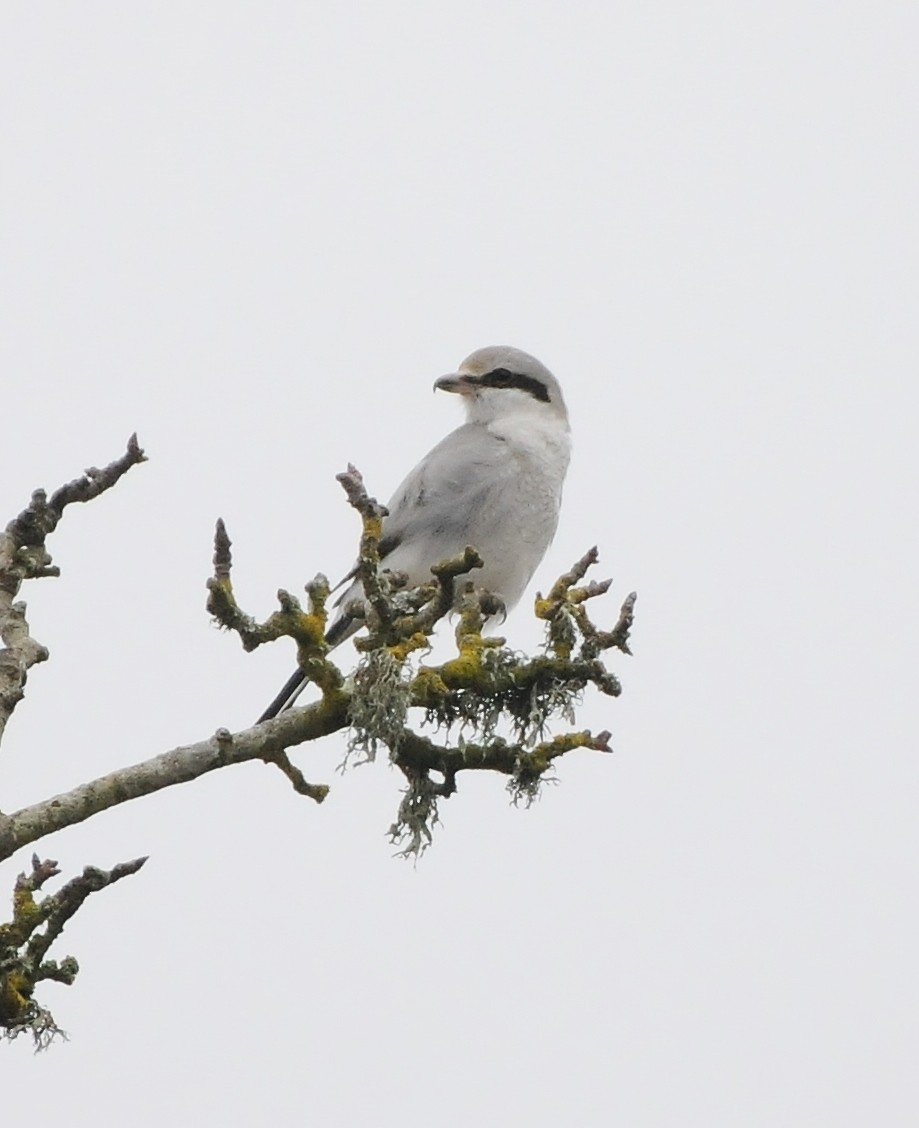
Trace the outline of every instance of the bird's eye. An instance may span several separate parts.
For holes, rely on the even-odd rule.
[[[498,368],[491,371],[488,375],[487,380],[490,385],[496,387],[507,387],[513,382],[513,375],[509,370],[502,368]]]
[[[549,390],[544,382],[534,377],[520,373],[515,373],[505,368],[497,368],[478,378],[477,383],[482,386],[493,388],[516,388],[531,395],[540,402],[550,402]]]

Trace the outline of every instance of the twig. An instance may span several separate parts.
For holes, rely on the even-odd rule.
[[[272,721],[231,734],[223,729],[207,740],[174,749],[74,788],[70,791],[0,818],[0,861],[9,857],[17,850],[65,827],[77,824],[107,809],[165,788],[188,782],[227,765],[260,760],[275,763],[280,752],[297,745],[346,728],[349,694],[340,690],[303,708],[286,712]],[[317,784],[312,792],[295,787],[319,802],[327,790]]]
[[[43,1048],[61,1033],[50,1013],[35,1002],[33,995],[37,985],[45,979],[72,985],[79,970],[78,962],[70,955],[59,962],[46,959],[48,950],[61,934],[65,926],[91,894],[137,872],[148,860],[144,857],[118,864],[108,871],[92,866],[85,867],[82,874],[71,879],[56,893],[38,899],[34,896],[48,880],[60,872],[56,861],[39,859],[38,855],[33,855],[31,873],[20,873],[14,889],[12,921],[0,926],[0,1026],[11,1039],[24,1032],[31,1032],[37,1050]]]
[[[36,547],[44,544],[45,539],[56,527],[67,505],[77,502],[88,502],[114,486],[130,468],[147,460],[135,434],[130,435],[125,453],[102,469],[90,467],[81,476],[62,486],[53,493],[49,501],[44,490],[36,490],[28,507],[7,526],[6,532],[12,539],[17,548]]]
[[[59,572],[45,546],[46,539],[56,528],[66,507],[72,503],[90,501],[114,486],[131,467],[146,460],[135,434],[130,437],[125,454],[102,469],[89,468],[82,476],[56,489],[49,500],[44,490],[35,490],[29,504],[0,534],[0,641],[4,645],[0,652],[0,741],[10,716],[22,698],[29,668],[48,659],[49,651],[31,637],[26,617],[26,604],[15,601],[24,580],[59,576]]]
[[[329,594],[329,583],[320,573],[306,587],[310,607],[305,613],[296,597],[282,589],[276,594],[281,608],[261,624],[241,610],[235,598],[231,578],[232,562],[231,545],[223,519],[218,519],[214,538],[213,575],[207,582],[208,594],[207,609],[219,625],[236,633],[247,653],[282,637],[290,637],[297,643],[298,662],[307,679],[320,687],[324,693],[337,691],[344,684],[341,672],[328,656],[324,636],[327,617],[326,604]]]

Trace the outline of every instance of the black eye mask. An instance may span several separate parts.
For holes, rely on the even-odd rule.
[[[506,388],[516,388],[525,392],[542,402],[550,402],[550,397],[546,385],[537,378],[518,373],[514,373],[507,369],[497,368],[475,379],[476,383],[483,387]]]

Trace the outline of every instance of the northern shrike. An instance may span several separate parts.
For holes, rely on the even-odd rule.
[[[469,544],[477,549],[485,565],[473,575],[475,585],[497,596],[508,610],[516,604],[549,546],[557,526],[562,488],[570,457],[570,433],[567,411],[557,380],[537,359],[518,349],[492,345],[470,354],[455,373],[439,378],[433,387],[462,395],[468,420],[437,444],[407,476],[388,503],[380,543],[380,559],[388,569],[405,573],[411,588],[430,580],[432,565],[461,554]],[[328,629],[325,641],[333,648],[361,627],[344,609],[363,595],[360,582],[355,579],[336,603],[339,610]],[[258,721],[269,719],[291,706],[306,682],[298,669]]]

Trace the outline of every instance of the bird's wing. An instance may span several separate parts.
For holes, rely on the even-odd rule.
[[[425,571],[438,560],[427,559],[431,547],[443,548],[444,555],[462,551],[467,542],[470,515],[476,512],[488,492],[500,486],[502,478],[514,472],[514,461],[506,443],[478,424],[465,424],[447,436],[425,456],[398,487],[387,506],[389,514],[384,520],[379,555],[383,562],[394,553],[397,566],[401,566],[413,542],[417,542]],[[292,705],[306,684],[306,676],[298,669],[259,720],[269,719]],[[326,636],[328,646],[335,647],[360,628],[360,624],[340,611],[330,623]],[[354,580],[355,568],[336,587],[350,583],[334,605],[338,607],[360,597],[360,585]]]
[[[384,520],[379,548],[381,563],[403,543],[421,534],[428,538],[432,533],[448,545],[452,539],[463,540],[461,534],[482,495],[493,489],[504,471],[511,471],[513,460],[506,443],[478,424],[465,424],[449,434],[418,463],[397,488],[387,505],[388,515]],[[356,565],[332,590],[337,590],[355,579]],[[349,588],[336,602],[335,607],[354,596]]]
[[[384,521],[380,556],[388,555],[404,542],[420,534],[428,537],[433,533],[446,544],[468,526],[470,513],[475,513],[478,500],[488,491],[493,491],[504,475],[512,471],[513,457],[505,441],[497,437],[480,424],[467,423],[446,436],[408,475],[396,490],[388,505],[389,515]]]
[[[386,557],[396,546],[397,540],[383,535],[379,542],[378,548],[380,560],[383,561]],[[337,591],[353,580],[357,574],[358,567],[357,564],[337,583],[330,590],[330,594]],[[341,601],[341,597],[334,604],[336,607]]]

